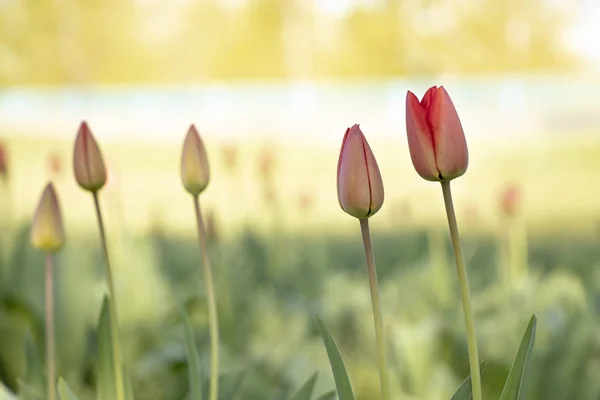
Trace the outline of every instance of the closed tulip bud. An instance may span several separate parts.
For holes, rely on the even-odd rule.
[[[57,251],[62,247],[64,240],[64,234],[62,218],[58,199],[52,183],[48,183],[43,192],[35,213],[31,228],[31,242],[34,248],[53,253]]]
[[[96,192],[104,186],[106,182],[106,170],[101,151],[87,123],[85,121],[81,123],[75,142],[73,163],[75,178],[80,187],[88,191]]]
[[[406,125],[409,148],[412,161],[416,170],[422,178],[431,181],[449,181],[462,175],[466,172],[468,165],[468,150],[462,126],[454,106],[446,90],[441,85],[439,88],[434,86],[427,91],[420,102],[412,92],[408,91],[406,101]]]
[[[518,212],[521,201],[521,192],[519,187],[515,184],[511,184],[506,187],[503,191],[500,196],[499,203],[501,213],[506,216],[511,217],[515,216]]]
[[[384,192],[383,183],[377,163],[370,147],[358,125],[354,125],[346,130],[343,140],[337,167],[337,178],[338,200],[341,207],[348,214],[360,219],[365,219],[375,214],[382,206],[384,199]]]
[[[204,145],[197,130],[194,125],[191,125],[186,136],[184,141],[181,159],[181,177],[184,188],[195,197],[207,188],[209,182],[210,174],[208,160]]]
[[[4,143],[0,143],[0,178],[7,179],[8,175],[8,166],[6,150]]]

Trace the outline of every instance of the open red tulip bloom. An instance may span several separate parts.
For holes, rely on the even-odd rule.
[[[367,218],[375,214],[382,206],[384,199],[384,192],[382,180],[377,163],[370,147],[358,125],[354,125],[346,130],[343,141],[338,163],[337,174],[338,200],[341,207],[345,212],[359,219]]]
[[[452,101],[443,86],[438,87],[434,86],[427,91],[420,102],[412,92],[408,91],[406,101],[406,125],[410,153],[413,164],[420,176],[429,181],[449,181],[464,174],[468,165],[468,153],[466,141],[461,123]]]

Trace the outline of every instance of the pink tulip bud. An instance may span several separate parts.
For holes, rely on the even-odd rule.
[[[5,147],[4,143],[0,142],[0,178],[6,179],[8,176],[8,164],[6,147]]]
[[[101,151],[87,123],[85,121],[81,123],[75,142],[73,164],[74,172],[76,180],[80,187],[89,191],[95,192],[102,188],[106,182],[106,170]]]
[[[500,210],[504,215],[509,216],[514,216],[517,214],[521,201],[521,191],[519,187],[515,184],[511,184],[505,187],[500,196],[499,201]]]
[[[420,102],[412,92],[408,91],[406,101],[406,123],[409,148],[412,161],[416,170],[422,178],[431,181],[449,181],[464,174],[468,166],[468,150],[462,126],[455,108],[448,94],[442,85],[438,88],[434,86],[427,91]]]
[[[195,196],[199,195],[208,186],[210,175],[208,160],[204,145],[197,130],[194,125],[191,125],[185,138],[181,158],[181,177],[184,188],[191,194]]]
[[[34,216],[31,228],[31,240],[33,247],[48,252],[56,252],[62,247],[64,240],[64,234],[62,218],[58,199],[52,183],[48,183],[43,192]]]
[[[343,140],[338,163],[337,174],[338,201],[342,209],[350,215],[360,219],[368,218],[376,213],[382,206],[384,199],[384,187],[377,163],[369,144],[357,124],[346,130]]]
[[[49,155],[48,160],[48,166],[51,173],[53,175],[57,177],[61,175],[63,170],[63,166],[62,157],[59,153],[54,152]]]

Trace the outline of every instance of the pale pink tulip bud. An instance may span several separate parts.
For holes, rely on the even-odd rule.
[[[58,199],[52,183],[48,183],[43,192],[34,216],[31,228],[31,242],[34,248],[53,253],[59,250],[62,246],[64,242],[64,234],[62,218]]]
[[[406,101],[406,124],[408,141],[411,158],[414,166],[419,175],[428,181],[449,181],[462,175],[466,172],[468,165],[468,153],[466,141],[461,123],[452,101],[443,86],[438,87],[434,86],[427,91],[420,102],[412,92],[408,91]]]
[[[194,196],[198,195],[208,187],[210,175],[208,160],[204,145],[197,130],[194,125],[191,125],[185,138],[181,158],[181,179],[184,187],[188,192]]]
[[[510,217],[515,216],[518,212],[520,206],[521,200],[521,191],[519,187],[515,184],[511,184],[505,187],[500,196],[499,200],[499,204],[501,213],[505,215]]]
[[[74,172],[76,180],[80,187],[88,191],[96,192],[104,186],[106,182],[106,170],[101,151],[85,120],[81,124],[75,141],[73,163]]]
[[[7,179],[8,175],[8,167],[7,152],[6,148],[4,144],[0,142],[0,178]]]
[[[384,199],[384,188],[380,172],[377,163],[370,147],[358,125],[354,125],[346,130],[343,140],[338,163],[337,177],[338,200],[342,209],[350,215],[360,219],[368,218],[376,213],[382,206]]]

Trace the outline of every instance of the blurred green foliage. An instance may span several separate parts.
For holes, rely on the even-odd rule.
[[[316,318],[321,315],[339,344],[358,399],[372,400],[379,392],[370,300],[358,224],[339,210],[335,197],[336,146],[265,147],[238,143],[237,162],[232,164],[230,150],[220,153],[222,143],[206,140],[214,178],[202,199],[205,207],[216,280],[222,340],[222,400],[289,399],[316,370],[320,373],[313,395],[320,396],[335,388]],[[548,141],[535,147],[517,148],[502,154],[473,145],[473,168],[457,183],[457,205],[485,369],[483,379],[486,398],[499,397],[531,313],[539,316],[528,399],[572,399],[595,400],[600,396],[598,344],[600,285],[596,191],[592,183],[599,172],[598,147],[585,142],[578,152],[576,142]],[[124,353],[135,394],[138,399],[182,399],[189,393],[185,330],[179,305],[189,314],[204,378],[208,376],[209,355],[206,307],[199,253],[194,235],[192,204],[177,179],[179,145],[108,143],[103,148],[109,164],[109,182],[101,194],[113,257]],[[81,400],[95,398],[98,343],[96,328],[105,291],[99,245],[90,198],[75,187],[68,162],[50,171],[45,158],[51,151],[68,160],[71,144],[13,137],[8,143],[11,177],[2,187],[0,309],[0,379],[8,388],[37,387],[43,346],[43,256],[29,247],[28,222],[45,179],[54,179],[63,205],[67,242],[57,259],[56,288],[58,371]],[[468,374],[467,348],[450,246],[437,186],[419,181],[406,154],[376,141],[371,144],[379,160],[388,196],[380,214],[372,219],[374,253],[377,261],[389,349],[393,393],[407,399],[448,399]],[[494,196],[504,180],[518,177],[525,194],[520,216],[527,224],[528,274],[508,291],[504,280],[505,260],[500,232],[504,229]],[[558,179],[568,190],[553,191]],[[270,163],[263,159],[267,148],[272,150]]]
[[[88,0],[2,0],[0,4],[0,84],[91,84],[152,82],[175,83],[214,80],[328,77],[382,77],[446,73],[475,73],[529,71],[567,71],[578,65],[575,57],[563,48],[562,37],[574,10],[546,0],[466,0],[459,2],[443,0],[389,0],[354,4],[341,18],[326,15],[310,0],[257,0],[234,2],[214,0],[182,1]]]
[[[319,394],[334,387],[314,315],[324,315],[337,336],[360,400],[377,397],[377,372],[362,255],[355,239],[350,236],[259,234],[248,228],[235,239],[214,243],[224,360],[223,375],[223,399],[229,399],[226,391],[241,385],[239,399],[287,399],[313,370],[321,371]],[[564,254],[553,242],[531,244],[549,261],[533,264],[533,276],[524,288],[509,295],[500,290],[495,270],[496,250],[484,238],[468,240],[465,248],[478,253],[469,259],[472,281],[478,283],[474,298],[483,355],[486,359],[484,386],[488,398],[498,398],[528,317],[533,311],[540,317],[529,399],[598,399],[600,388],[595,378],[600,371],[597,306],[598,280],[586,280],[566,265],[586,262],[586,256],[600,257],[595,241],[581,244],[588,252]],[[429,263],[423,232],[410,232],[422,243],[409,261],[398,263],[398,255],[413,246],[415,239],[394,233],[376,233],[373,238],[381,271],[382,292],[391,347],[394,391],[415,399],[447,399],[468,373],[462,318],[452,274],[444,282],[451,296],[443,302],[435,281],[435,266]],[[193,322],[205,377],[208,366],[208,337],[204,297],[198,267],[197,248],[194,239],[154,233],[129,243],[127,262],[117,270],[117,281],[127,267],[146,269],[145,276],[158,273],[167,292],[154,300],[164,304],[154,310],[148,298],[149,318],[126,312],[140,287],[145,285],[144,275],[123,284],[124,344],[137,399],[182,399],[188,391],[184,333],[175,299],[182,299]],[[92,397],[96,379],[92,369],[97,347],[93,321],[99,311],[99,294],[95,290],[102,276],[73,281],[68,275],[92,275],[98,256],[92,233],[72,234],[68,248],[58,263],[58,329],[59,371],[83,400]],[[41,301],[42,275],[37,255],[25,246],[15,249],[11,263],[4,266],[3,282],[11,283],[2,291],[2,345],[0,349],[2,380],[14,389],[20,376],[26,376],[26,331],[32,331],[41,347]],[[562,267],[551,261],[562,257]],[[21,278],[7,279],[8,273]],[[152,264],[143,263],[151,256]],[[78,306],[83,300],[89,307]],[[142,242],[155,243],[150,248]]]

